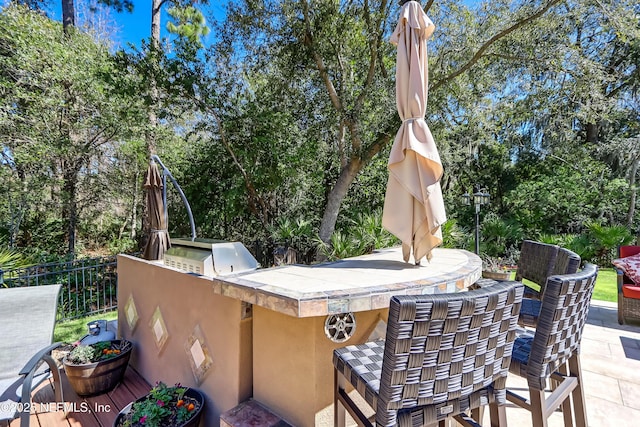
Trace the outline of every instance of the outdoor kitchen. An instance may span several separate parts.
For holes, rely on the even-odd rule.
[[[260,269],[242,244],[207,240],[174,239],[163,261],[149,261],[126,255],[118,257],[119,299],[118,327],[120,336],[135,343],[130,364],[151,384],[160,381],[170,384],[177,382],[201,390],[206,396],[205,426],[219,426],[221,416],[251,398],[290,424],[297,426],[325,425],[333,417],[332,406],[333,389],[331,355],[335,348],[383,337],[390,296],[395,295],[457,292],[466,289],[481,276],[481,259],[465,250],[435,248],[431,262],[424,260],[418,265],[403,262],[400,247],[377,251],[368,255],[310,266],[292,265]]]

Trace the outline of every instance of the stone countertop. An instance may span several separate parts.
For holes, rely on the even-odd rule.
[[[314,265],[289,265],[225,276],[212,277],[214,292],[295,317],[311,317],[350,312],[364,311],[387,308],[392,295],[450,293],[465,289],[481,278],[482,262],[478,256],[465,250],[436,248],[430,261],[423,260],[419,266],[402,261],[401,247],[379,250],[367,255]]]

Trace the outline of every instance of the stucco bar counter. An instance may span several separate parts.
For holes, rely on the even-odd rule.
[[[465,250],[439,248],[434,250],[432,259],[417,265],[402,262],[400,247],[376,251],[372,254],[312,266],[292,265],[259,270],[228,276],[205,277],[177,271],[161,264],[123,255],[118,257],[118,327],[121,336],[134,341],[135,349],[131,363],[147,381],[179,382],[200,388],[207,396],[206,426],[219,426],[219,416],[251,396],[293,426],[300,427],[332,425],[333,378],[331,356],[335,348],[383,336],[390,298],[394,295],[458,292],[465,289],[480,278],[482,266],[479,257]]]

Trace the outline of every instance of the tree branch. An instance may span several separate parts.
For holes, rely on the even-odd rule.
[[[334,86],[330,78],[322,56],[315,50],[309,17],[308,2],[305,0],[304,5],[303,12],[305,24],[305,30],[304,45],[307,46],[315,62],[321,77],[329,93],[330,98],[335,108],[340,112],[343,110],[342,103]]]
[[[268,210],[267,205],[263,198],[259,195],[248,174],[236,155],[224,132],[223,122],[215,110],[210,104],[195,96],[187,91],[181,91],[184,97],[190,99],[199,106],[200,110],[209,112],[213,117],[218,127],[221,141],[225,149],[231,157],[235,165],[240,172],[242,176],[249,195],[249,204],[251,209],[260,220],[265,227],[268,222]],[[258,210],[256,203],[260,205],[261,213]]]
[[[562,0],[551,0],[542,9],[531,15],[518,21],[511,26],[493,36],[483,44],[468,62],[464,64],[461,68],[433,84],[431,88],[432,91],[436,90],[441,86],[447,83],[467,71],[477,63],[483,56],[486,50],[496,42],[522,27],[538,18],[548,11],[552,7],[560,2]]]

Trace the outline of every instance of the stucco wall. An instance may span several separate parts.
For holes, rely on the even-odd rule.
[[[128,256],[118,256],[118,320],[119,336],[133,341],[134,349],[130,363],[151,385],[160,380],[170,385],[179,382],[184,385],[200,389],[208,397],[202,425],[218,427],[220,414],[232,408],[252,395],[252,318],[242,319],[243,308],[240,301],[213,293],[211,279],[176,271],[155,263]],[[199,327],[197,336],[204,341],[212,360],[211,366],[198,385],[192,370],[187,341]],[[166,327],[168,337],[160,350],[157,346],[153,327],[150,323],[157,307],[159,307]],[[130,295],[132,296],[139,320],[132,331],[129,325],[125,312]]]

